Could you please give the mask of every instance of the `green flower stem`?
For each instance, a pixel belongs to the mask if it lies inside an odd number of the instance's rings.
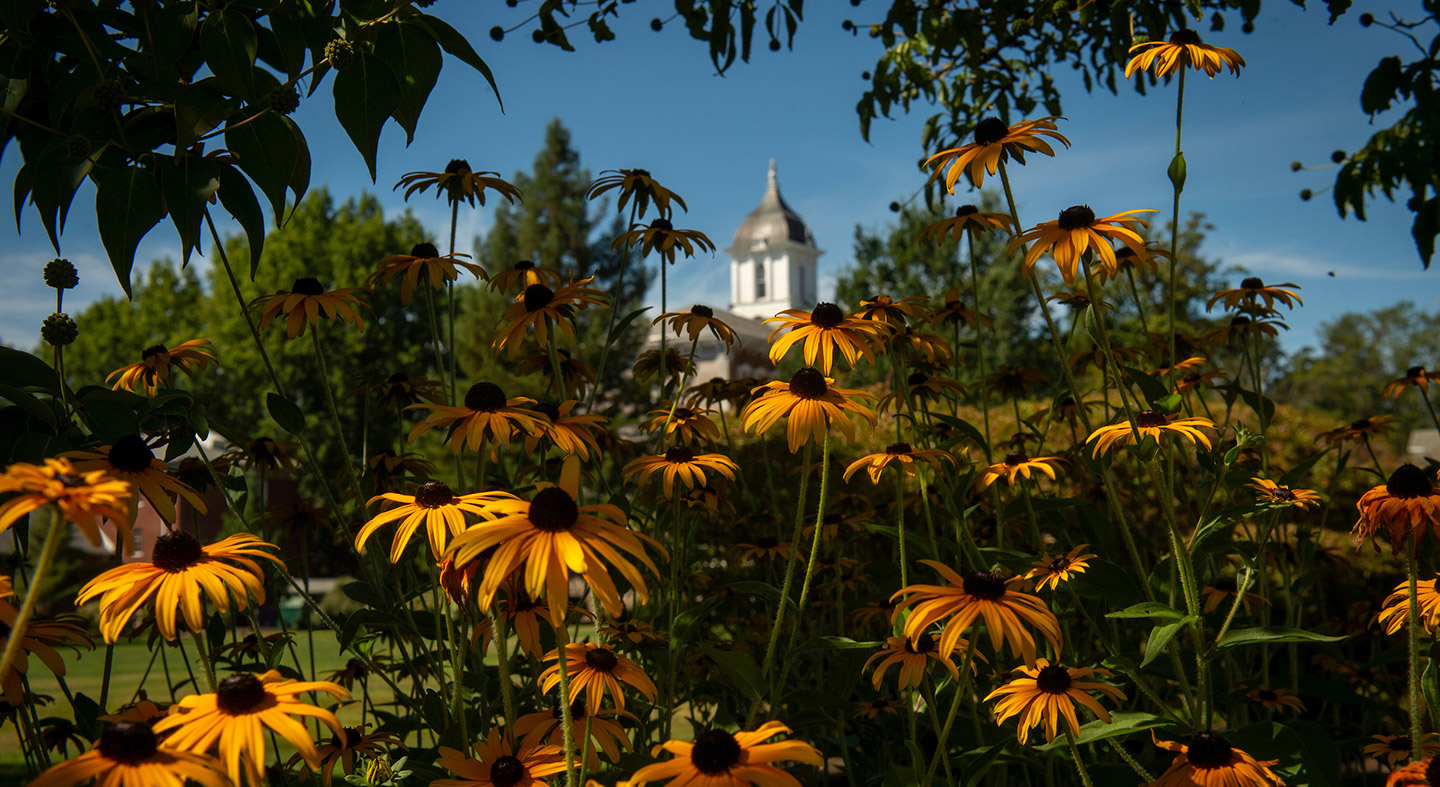
[[[510,660],[508,652],[508,627],[503,615],[499,613],[493,603],[489,611],[495,637],[502,701],[506,722],[506,729],[510,729],[517,718],[515,702],[513,694],[514,690],[510,672]]]
[[[988,372],[985,351],[985,342],[981,334],[981,323],[977,319],[976,324],[977,341],[976,345],[985,441],[984,450],[987,463],[993,463],[992,454],[992,442],[988,388]],[[985,313],[982,305],[980,284],[974,234],[969,232],[968,236],[969,256],[975,312],[983,317]],[[955,355],[958,360],[958,345],[959,325],[957,320],[955,327]]]
[[[797,609],[806,610],[817,562],[823,531],[823,524],[828,492],[830,468],[830,435],[828,427],[822,442],[822,458],[818,500],[811,546],[808,558]],[[781,683],[784,679],[790,666],[790,657],[795,651],[801,626],[792,626],[788,647],[782,660]],[[836,568],[837,574],[836,581],[840,581],[838,564]]]
[[[67,524],[57,513],[53,518],[42,547],[40,555],[26,591],[26,596],[12,626],[3,653],[0,657],[0,676],[8,673],[21,649],[21,644],[25,637],[25,631],[33,615],[46,576],[54,561],[65,536],[69,531]]]
[[[1119,651],[1105,636],[1104,631],[1091,617],[1087,609],[1081,602],[1072,585],[1067,582],[1065,586],[1076,609],[1080,613],[1088,628],[1094,633],[1096,640],[1108,658],[1118,655]],[[1152,687],[1145,681],[1137,670],[1120,668],[1120,671],[1128,677],[1146,697],[1150,699],[1160,710],[1179,724],[1186,724],[1174,710],[1156,694]],[[1176,672],[1183,677],[1183,671]],[[1188,696],[1188,686],[1186,690]]]
[[[1085,787],[1093,787],[1093,783],[1084,765],[1073,735],[1067,730],[1065,734],[1066,740],[1076,768]]]
[[[619,310],[617,306],[623,293],[623,286],[633,248],[626,248],[621,261],[621,266],[618,274],[605,335],[606,340],[601,350],[601,354],[596,369],[595,381],[586,402],[586,412],[591,412],[601,382],[608,358],[611,344],[609,338],[614,329]],[[634,226],[637,221],[638,202],[631,204],[631,212],[629,226]]]
[[[107,708],[106,704],[108,700],[113,664],[114,645],[107,643],[105,649],[105,657],[102,674],[102,681],[99,704],[102,710]]]
[[[318,365],[318,375],[321,381],[329,411],[334,424],[336,435],[355,499],[360,502],[365,499],[347,447],[342,424],[329,378],[327,366],[320,337],[320,327],[317,323],[311,332],[312,342]]]
[[[926,772],[922,785],[929,787],[932,783],[940,761],[948,748],[948,740],[960,705],[966,695],[970,679],[973,656],[973,644],[966,648],[966,654],[959,671],[960,677],[955,686],[955,692],[945,720],[937,739],[937,745]]]
[[[1172,213],[1172,223],[1170,243],[1170,256],[1168,262],[1168,326],[1170,353],[1170,369],[1172,374],[1178,359],[1177,354],[1175,334],[1176,294],[1176,261],[1178,254],[1178,237],[1180,232],[1179,213],[1181,186],[1172,181],[1173,192]],[[1181,144],[1186,68],[1179,68],[1176,115],[1175,158],[1182,155]]]
[[[1423,399],[1433,423],[1436,425],[1437,430],[1440,430],[1440,418],[1428,395],[1427,386],[1417,386],[1420,390]]]
[[[429,286],[428,282],[422,282],[420,286],[425,291],[428,320],[432,336],[432,345],[435,358],[436,370],[443,384],[447,382],[446,368],[441,347],[441,337],[437,315],[433,287]],[[451,396],[449,401],[454,402],[454,386],[450,383]]]
[[[1148,784],[1154,781],[1154,777],[1124,748],[1120,738],[1111,738],[1109,741],[1111,746],[1128,765],[1140,776],[1144,783]]]
[[[791,559],[787,561],[786,573],[783,581],[774,621],[772,625],[762,666],[762,678],[768,687],[780,631],[784,623],[789,595],[793,582],[796,562],[793,558],[793,553],[798,547],[802,534],[810,464],[814,444],[808,441],[804,446],[801,464],[802,472],[797,501],[796,512],[791,540]],[[758,711],[762,698],[756,696],[747,715],[746,728],[751,726]]]
[[[908,559],[906,543],[905,514],[903,479],[903,473],[896,471],[895,476],[895,481],[897,517],[897,524],[901,587],[909,586],[908,577]],[[997,522],[997,532],[1000,527]]]
[[[204,675],[209,692],[214,692],[218,689],[213,661],[205,641],[205,635],[201,632],[192,630],[191,633],[195,643],[200,662],[204,668]]]
[[[567,787],[578,787],[577,775],[573,767],[575,763],[575,743],[573,737],[573,716],[569,688],[568,660],[567,648],[569,641],[569,631],[562,618],[561,625],[555,626],[557,661],[561,715],[563,752]],[[561,599],[557,601],[565,608],[569,602],[565,599]],[[552,605],[558,600],[551,599]]]
[[[1138,314],[1144,334],[1148,337],[1150,334],[1146,312],[1142,299],[1140,297],[1133,270],[1133,266],[1126,265],[1126,273],[1132,296],[1136,304]]]
[[[1407,568],[1408,590],[1408,695],[1410,719],[1410,736],[1412,744],[1411,762],[1419,761],[1424,758],[1423,747],[1423,720],[1420,678],[1420,621],[1418,597],[1418,554],[1420,537],[1424,529],[1412,529],[1409,541]]]
[[[1038,520],[1033,507],[1031,483],[1029,478],[1022,477],[1022,491],[1021,496],[1024,501],[1028,520],[1030,527],[1030,535],[1033,540],[1037,554],[1044,554],[1044,544],[1043,537],[1038,524]]]
[[[455,334],[456,302],[454,282],[447,281],[445,285],[446,290],[447,312],[450,368],[448,404],[453,405],[457,402],[458,355],[456,351]],[[456,250],[456,234],[458,219],[458,210],[459,200],[452,200],[452,206],[449,239],[449,254],[453,256]]]
[[[689,369],[684,371],[679,386],[671,400],[671,404],[665,421],[659,432],[659,445],[662,449],[665,445],[665,437],[677,411],[679,402],[689,381],[694,375],[694,360],[700,336],[698,332],[691,344],[688,356]],[[662,332],[666,326],[662,326]]]

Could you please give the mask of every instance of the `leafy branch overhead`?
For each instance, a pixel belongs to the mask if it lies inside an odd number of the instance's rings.
[[[135,250],[141,239],[168,215],[179,235],[185,262],[207,233],[208,207],[217,203],[240,223],[250,243],[252,277],[260,261],[265,233],[264,203],[268,203],[275,225],[285,223],[287,202],[296,206],[310,185],[311,157],[304,131],[289,117],[303,100],[313,96],[331,72],[336,117],[366,161],[373,181],[380,133],[387,120],[394,119],[413,142],[416,123],[443,66],[442,50],[478,71],[500,98],[493,74],[468,41],[450,25],[407,2],[384,0],[283,0],[277,3],[114,2],[18,0],[0,5],[0,77],[7,83],[0,116],[0,151],[16,141],[23,159],[14,187],[17,228],[26,202],[35,207],[56,252],[74,198],[87,177],[96,183],[97,227],[118,279],[128,296]]]

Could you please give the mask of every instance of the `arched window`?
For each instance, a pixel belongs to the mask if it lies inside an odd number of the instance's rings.
[[[765,265],[763,260],[757,260],[755,263],[755,298],[758,300],[766,297],[766,288]]]

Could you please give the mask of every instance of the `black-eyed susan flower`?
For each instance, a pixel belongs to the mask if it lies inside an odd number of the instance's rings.
[[[645,168],[606,170],[587,187],[586,200],[592,200],[617,187],[620,191],[616,209],[622,213],[633,198],[635,217],[644,217],[652,201],[659,216],[669,218],[672,214],[671,200],[675,202],[683,211],[689,211],[682,197],[660,184]]]
[[[912,326],[907,326],[894,334],[890,339],[891,345],[897,353],[902,353],[910,362],[910,366],[921,365],[935,366],[948,365],[953,355],[947,339],[937,334],[917,330]]]
[[[695,373],[695,365],[692,360],[679,352],[674,346],[666,348],[663,354],[665,378],[668,383],[677,384]],[[659,348],[641,352],[632,366],[632,373],[636,380],[648,383],[660,375],[662,354]]]
[[[76,649],[80,646],[93,647],[88,633],[88,621],[74,614],[50,619],[31,618],[24,629],[14,658],[4,673],[0,673],[0,693],[9,704],[19,708],[26,699],[25,679],[29,674],[29,656],[33,655],[62,680],[66,673],[66,663],[56,647],[68,646]],[[0,643],[0,652],[9,645],[20,611],[9,601],[14,595],[10,576],[0,576]]]
[[[616,708],[623,710],[626,706],[621,682],[628,685],[652,703],[659,693],[656,685],[637,663],[607,647],[593,643],[572,643],[564,646],[569,687],[569,702],[577,702],[583,698],[589,714],[599,713],[605,696],[609,696]],[[548,693],[559,684],[559,663],[546,668],[540,677],[542,692]],[[543,658],[547,662],[558,662],[558,651],[552,651]]]
[[[1362,749],[1364,753],[1378,760],[1385,759],[1388,765],[1393,767],[1410,759],[1413,752],[1412,738],[1405,734],[1396,735],[1374,734],[1370,736],[1377,742],[1368,744]],[[1422,738],[1422,750],[1425,757],[1429,758],[1440,752],[1440,733],[1426,733]]]
[[[1027,742],[1029,731],[1043,723],[1047,742],[1053,741],[1057,734],[1060,720],[1064,720],[1072,739],[1080,733],[1074,704],[1079,703],[1093,712],[1097,718],[1106,723],[1110,722],[1110,714],[1090,692],[1096,692],[1116,702],[1126,700],[1126,696],[1117,686],[1086,680],[1096,675],[1109,677],[1109,670],[1097,668],[1066,668],[1041,657],[1030,666],[1021,665],[1012,671],[1019,676],[992,691],[985,697],[985,701],[1001,698],[995,707],[996,722],[1001,725],[1012,716],[1018,716],[1017,739],[1022,746]]]
[[[186,696],[178,702],[177,709],[153,726],[156,733],[169,733],[164,742],[165,748],[202,754],[217,748],[232,783],[256,785],[264,783],[265,733],[270,732],[289,742],[312,769],[319,769],[321,759],[307,729],[292,717],[301,716],[318,719],[339,736],[344,731],[332,711],[299,700],[299,695],[314,692],[324,692],[339,700],[348,699],[349,693],[338,685],[324,681],[298,681],[282,678],[279,672],[272,670],[260,674],[238,673],[221,680],[214,693]]]
[[[883,716],[896,715],[903,709],[903,705],[897,701],[882,697],[878,697],[873,700],[862,702],[852,715],[857,718],[873,721]]]
[[[409,305],[422,274],[435,291],[443,291],[447,284],[458,280],[461,268],[482,280],[486,278],[486,272],[480,265],[463,260],[471,255],[456,253],[442,256],[432,242],[422,242],[414,246],[409,254],[388,255],[379,261],[377,269],[370,277],[371,287],[383,284],[397,277],[401,278],[401,305]]]
[[[992,373],[985,378],[988,388],[1005,398],[1019,398],[1035,386],[1048,380],[1048,375],[1041,369],[1034,367],[1024,367],[1016,365],[1002,364]]]
[[[1230,344],[1250,336],[1277,337],[1280,330],[1289,330],[1289,326],[1280,320],[1270,319],[1253,319],[1249,316],[1241,314],[1232,318],[1229,323],[1216,328],[1205,335],[1204,341],[1211,344]]]
[[[419,453],[407,453],[397,454],[388,450],[381,450],[369,456],[366,461],[369,476],[373,479],[375,489],[383,491],[391,491],[407,477],[427,478],[434,472],[434,466]]]
[[[1003,461],[987,467],[981,476],[980,481],[982,487],[988,487],[1003,476],[1009,485],[1015,486],[1017,476],[1027,480],[1039,474],[1043,474],[1053,480],[1057,479],[1055,471],[1062,459],[1052,456],[1031,457],[1023,450],[1008,452]]]
[[[966,308],[966,304],[961,298],[958,289],[953,287],[945,290],[942,303],[931,312],[930,320],[932,325],[953,325],[964,324],[973,329],[978,331],[982,325],[993,332],[994,328],[993,320],[988,316]]]
[[[959,398],[966,391],[965,386],[957,380],[945,377],[931,376],[923,372],[916,371],[908,375],[906,382],[906,393],[911,401],[935,401],[947,395]],[[893,406],[899,410],[899,398],[892,392],[881,397],[877,407],[883,411]]]
[[[896,607],[896,615],[907,608],[913,610],[903,625],[906,638],[917,639],[935,622],[945,621],[939,649],[948,654],[954,650],[964,631],[980,619],[985,625],[996,653],[1008,644],[1011,653],[1022,658],[1027,663],[1034,663],[1036,652],[1035,640],[1026,626],[1034,626],[1059,653],[1063,637],[1058,620],[1039,597],[1007,588],[1008,581],[993,572],[975,571],[963,576],[937,561],[921,561],[939,573],[948,585],[915,584],[903,588],[892,595],[892,599],[904,599]]]
[[[509,345],[511,358],[517,354],[527,332],[533,329],[535,340],[539,346],[546,347],[551,329],[557,330],[574,342],[576,337],[572,319],[575,311],[585,309],[592,305],[609,309],[607,296],[600,290],[586,286],[594,277],[588,277],[555,289],[542,284],[533,284],[526,287],[515,303],[507,307],[501,316],[497,336],[492,345],[492,351],[497,354]]]
[[[1238,309],[1263,313],[1270,313],[1276,311],[1274,306],[1277,301],[1291,310],[1304,303],[1294,289],[1298,289],[1299,285],[1288,283],[1266,285],[1260,277],[1248,277],[1243,280],[1238,288],[1219,291],[1207,301],[1206,307],[1208,312],[1217,302],[1223,302],[1226,310]],[[1258,305],[1263,301],[1264,306]]]
[[[769,335],[771,345],[769,356],[772,363],[779,364],[794,344],[803,342],[802,353],[806,366],[816,366],[822,373],[829,374],[833,367],[835,352],[839,352],[853,369],[859,358],[873,359],[883,329],[875,323],[846,314],[834,303],[820,302],[809,313],[799,309],[788,309],[763,321],[781,323]],[[776,338],[783,330],[785,335]]]
[[[889,636],[883,648],[868,659],[862,668],[862,673],[869,670],[878,659],[872,678],[874,688],[878,691],[886,674],[891,666],[899,665],[898,686],[900,690],[915,689],[920,685],[929,661],[934,660],[947,669],[952,678],[958,679],[958,672],[949,654],[940,652],[936,637],[931,634],[923,634],[913,642],[905,637]],[[969,650],[969,643],[961,639],[957,645],[962,651]]]
[[[1008,126],[1000,119],[992,117],[981,120],[975,127],[973,143],[942,151],[930,156],[921,167],[937,166],[931,177],[932,184],[945,170],[945,186],[948,193],[954,195],[954,187],[962,172],[966,173],[976,189],[981,187],[986,174],[995,175],[1001,163],[1011,158],[1024,165],[1026,153],[1039,153],[1053,157],[1054,151],[1046,137],[1060,142],[1067,148],[1071,147],[1069,140],[1059,133],[1055,120],[1064,119],[1057,116],[1048,116],[1034,120],[1024,121]]]
[[[1302,713],[1306,710],[1303,702],[1297,697],[1290,694],[1287,689],[1279,688],[1257,687],[1248,691],[1245,696],[1252,701],[1258,703],[1264,708],[1269,711],[1291,710],[1298,713]]]
[[[738,344],[738,337],[730,326],[714,316],[713,308],[695,303],[688,312],[670,312],[663,314],[652,321],[652,326],[666,321],[677,337],[683,334],[692,342],[696,342],[702,333],[707,329],[724,345],[728,353],[732,345]]]
[[[1222,734],[1212,731],[1202,731],[1195,734],[1185,743],[1158,740],[1152,730],[1152,739],[1157,747],[1176,753],[1169,768],[1149,787],[1283,787],[1283,782],[1269,767],[1277,764],[1277,760],[1259,761],[1244,751],[1233,747]]]
[[[1252,483],[1245,485],[1257,491],[1257,501],[1305,509],[1318,507],[1320,500],[1319,494],[1312,490],[1304,489],[1298,489],[1279,484],[1271,480],[1257,477],[1252,477]]]
[[[582,506],[578,505],[580,461],[573,456],[566,459],[558,485],[541,487],[529,501],[517,499],[497,501],[490,509],[497,517],[456,536],[446,553],[459,568],[480,559],[494,548],[478,592],[480,608],[488,608],[501,582],[513,572],[524,567],[524,588],[533,598],[548,597],[552,624],[560,625],[568,605],[568,579],[570,571],[581,574],[609,616],[618,617],[624,610],[609,571],[612,566],[630,582],[642,604],[648,596],[646,581],[631,559],[639,560],[653,575],[659,571],[646,552],[647,545],[663,551],[653,539],[622,526],[628,517],[616,506],[607,504]]]
[[[603,708],[590,715],[583,701],[571,702],[572,740],[577,751],[588,750],[587,769],[595,771],[600,768],[599,753],[603,753],[611,763],[619,763],[621,749],[632,752],[632,746],[628,736],[617,719],[621,717],[635,718],[631,713],[613,708]],[[561,707],[554,703],[550,711],[544,710],[518,717],[513,728],[514,734],[521,736],[521,748],[543,745],[563,746],[564,733]],[[584,741],[588,729],[590,742]]]
[[[429,429],[453,424],[450,439],[452,453],[459,454],[463,447],[478,451],[487,439],[506,446],[516,433],[532,434],[543,429],[544,425],[530,407],[536,404],[535,400],[525,397],[508,398],[499,386],[489,382],[473,384],[466,394],[461,407],[430,404],[412,405],[410,409],[427,409],[432,411],[411,430],[407,440],[414,442],[415,438]]]
[[[486,741],[473,743],[475,758],[467,757],[463,752],[443,746],[439,748],[439,763],[459,778],[431,781],[431,787],[542,787],[551,783],[546,778],[567,770],[563,747],[545,744],[515,746],[507,735],[503,735],[498,728],[491,728]]]
[[[1137,437],[1143,441],[1147,436],[1161,442],[1168,435],[1194,443],[1203,444],[1207,449],[1212,448],[1212,440],[1204,430],[1215,430],[1215,425],[1206,417],[1181,418],[1173,418],[1157,410],[1144,410],[1136,414],[1133,426],[1128,420],[1098,428],[1086,439],[1086,445],[1094,443],[1093,456],[1097,457],[1103,453],[1108,453],[1113,446],[1135,444]]]
[[[384,408],[390,410],[402,410],[409,406],[423,401],[434,403],[441,401],[441,382],[430,378],[419,377],[413,378],[403,372],[394,372],[382,381],[363,386],[347,393],[346,398],[369,394],[375,394]]]
[[[0,477],[0,494],[15,493],[0,508],[0,532],[4,532],[20,518],[44,506],[54,505],[64,519],[74,524],[94,547],[101,544],[100,524],[108,520],[116,525],[119,544],[131,543],[131,516],[133,488],[129,482],[115,479],[104,469],[92,469],[81,473],[67,458],[46,458],[41,466],[21,462],[10,465]]]
[[[579,400],[568,400],[557,404],[547,402],[539,403],[529,408],[545,418],[540,423],[540,429],[525,437],[525,451],[533,454],[541,438],[547,439],[566,455],[574,455],[588,461],[593,450],[597,455],[601,452],[595,433],[609,420],[604,416],[592,413],[572,414]]]
[[[182,498],[202,514],[209,510],[202,497],[191,488],[170,475],[167,465],[154,455],[150,445],[139,434],[129,434],[116,439],[113,444],[93,450],[68,452],[63,456],[73,460],[74,471],[84,477],[96,471],[102,471],[111,478],[129,483],[132,493],[128,500],[132,519],[139,499],[134,493],[138,492],[166,523],[176,523],[175,498]]]
[[[1224,606],[1227,611],[1238,593],[1238,586],[1234,577],[1218,577],[1201,590],[1202,611],[1207,614],[1214,612]],[[1253,592],[1248,592],[1241,601],[1241,605],[1246,614],[1254,614],[1258,607],[1268,605],[1264,598]]]
[[[1197,372],[1204,368],[1207,358],[1198,356],[1191,356],[1177,362],[1173,366],[1163,365],[1148,371],[1150,375],[1163,378],[1172,374],[1185,374],[1191,372]],[[1168,344],[1162,339],[1151,333],[1149,353],[1152,357],[1168,353]]]
[[[1076,575],[1084,573],[1088,567],[1088,560],[1097,556],[1092,553],[1084,553],[1089,545],[1082,543],[1071,549],[1066,555],[1051,557],[1047,554],[1036,560],[1022,578],[1033,585],[1036,590],[1048,587],[1052,590],[1058,590],[1060,582],[1068,582]]]
[[[716,249],[715,245],[702,231],[690,229],[676,229],[669,219],[661,217],[651,221],[649,225],[633,224],[629,230],[615,238],[611,245],[614,250],[626,246],[640,246],[642,255],[658,253],[662,260],[675,264],[678,251],[682,250],[687,258],[695,256],[696,248],[713,253]]]
[[[848,482],[852,476],[863,468],[873,484],[879,484],[881,475],[886,467],[893,465],[906,476],[914,476],[918,464],[926,464],[938,471],[943,467],[942,460],[955,464],[954,458],[947,452],[937,449],[916,449],[906,442],[898,442],[889,445],[881,452],[865,456],[850,464],[844,472],[843,479]]]
[[[327,741],[317,742],[316,751],[320,758],[320,773],[323,787],[332,787],[335,767],[339,763],[347,776],[356,773],[356,755],[372,757],[386,757],[392,747],[408,749],[395,734],[386,732],[364,733],[365,724],[358,727],[343,727],[343,733],[332,735]],[[303,759],[298,753],[289,761],[291,765]]]
[[[921,234],[922,239],[932,239],[937,243],[942,243],[951,238],[957,243],[962,242],[967,234],[973,239],[989,233],[992,230],[1009,230],[1012,224],[1012,218],[1007,213],[981,212],[973,203],[959,206],[954,215],[933,223],[924,228]]]
[[[489,286],[492,291],[521,293],[530,286],[540,284],[550,287],[559,287],[566,281],[559,271],[545,266],[538,266],[531,260],[518,260],[509,268],[494,274],[489,280]]]
[[[671,436],[678,443],[684,445],[703,445],[720,441],[722,437],[719,427],[711,418],[715,410],[693,406],[687,407],[676,406],[672,412],[670,407],[662,407],[649,412],[650,420],[641,425],[644,430],[652,433],[663,428],[666,435]]]
[[[392,563],[398,563],[415,533],[423,524],[433,558],[437,561],[448,546],[450,539],[468,528],[466,514],[488,518],[487,506],[500,499],[516,499],[506,492],[484,492],[457,494],[447,485],[439,481],[427,481],[416,489],[413,495],[386,492],[370,499],[367,506],[383,501],[399,504],[382,511],[364,524],[356,535],[355,549],[361,553],[369,539],[381,528],[393,522],[399,523],[392,540],[389,556]]]
[[[744,564],[750,561],[767,560],[788,560],[792,554],[793,548],[791,543],[782,542],[773,536],[760,536],[754,543],[742,542],[735,545],[738,552],[736,559],[737,564]]]
[[[79,787],[93,783],[99,787],[184,787],[191,782],[207,787],[233,787],[220,769],[221,765],[210,757],[163,747],[149,724],[137,722],[121,722],[107,725],[89,752],[50,767],[31,782],[32,787]]]
[[[568,349],[556,347],[556,352],[564,395],[576,400],[583,399],[587,384],[591,385],[595,382],[596,374],[594,367],[575,357]],[[538,372],[545,378],[545,389],[550,389],[553,384],[555,368],[547,348],[533,347],[531,351],[520,356],[514,365],[521,374],[533,374]]]
[[[264,574],[258,559],[268,560],[283,569],[285,564],[269,551],[279,549],[251,534],[235,534],[213,544],[203,545],[186,531],[172,531],[157,538],[153,546],[150,561],[127,563],[105,571],[82,587],[75,602],[80,606],[98,597],[100,606],[99,630],[107,643],[116,643],[133,614],[148,604],[153,608],[157,629],[170,642],[177,638],[176,621],[182,615],[187,629],[201,632],[206,622],[201,601],[207,598],[221,612],[230,610],[232,597],[237,610],[247,609],[251,595],[259,605],[265,603]]]
[[[624,467],[622,475],[625,480],[637,479],[638,483],[643,484],[658,471],[662,473],[664,495],[668,499],[673,497],[675,484],[677,478],[685,490],[705,486],[708,482],[706,471],[713,471],[733,481],[739,468],[734,462],[722,454],[716,453],[696,454],[689,447],[678,445],[670,447],[664,454],[646,456],[631,461]]]
[[[1387,434],[1395,428],[1397,417],[1389,415],[1379,415],[1358,419],[1338,428],[1321,433],[1315,441],[1329,445],[1346,442],[1364,442],[1373,437],[1379,437]]]
[[[443,194],[449,203],[457,203],[463,200],[473,207],[477,201],[483,207],[487,191],[494,191],[512,204],[521,197],[520,190],[499,176],[498,172],[472,170],[466,159],[452,159],[442,172],[415,171],[404,174],[392,190],[397,190],[403,186],[407,188],[403,197],[405,201],[416,192],[423,193],[434,185],[437,198]]]
[[[769,739],[791,733],[790,729],[779,722],[769,721],[752,731],[729,732],[715,728],[695,735],[693,742],[670,740],[657,747],[674,755],[672,759],[639,768],[631,777],[631,787],[641,787],[653,781],[668,780],[669,785],[703,785],[707,787],[801,787],[801,783],[793,776],[771,764],[777,762],[797,762],[819,767],[823,761],[820,751],[801,741],[787,740],[764,743]]]
[[[1136,214],[1157,212],[1152,209],[1131,210],[1098,219],[1088,205],[1076,205],[1062,211],[1057,220],[1044,222],[1014,237],[1007,248],[1006,254],[1010,255],[1027,243],[1031,244],[1022,263],[1023,275],[1032,276],[1035,263],[1046,252],[1051,252],[1067,286],[1075,285],[1078,266],[1086,251],[1092,251],[1099,265],[1105,267],[1110,276],[1116,276],[1118,263],[1111,242],[1118,241],[1140,253],[1146,242],[1136,231],[1149,223]]]
[[[1386,633],[1392,635],[1401,631],[1408,623],[1409,605],[1409,580],[1398,583],[1391,594],[1384,599],[1384,606],[1378,617],[1379,624],[1383,626]],[[1440,591],[1435,587],[1440,581],[1440,576],[1417,581],[1418,617],[1421,624],[1428,632],[1433,633],[1440,624]]]
[[[217,360],[208,349],[210,342],[203,340],[189,340],[169,349],[160,343],[143,349],[139,362],[122,367],[110,373],[106,378],[107,384],[114,380],[112,390],[123,390],[134,392],[139,388],[148,396],[154,397],[160,388],[164,387],[170,379],[172,366],[191,375],[198,369],[204,369]]]
[[[922,295],[911,295],[896,301],[887,295],[877,294],[868,299],[861,299],[860,308],[855,317],[862,320],[881,323],[892,331],[899,331],[911,322],[922,320],[926,315],[925,303],[929,297]]]
[[[1125,77],[1129,80],[1136,72],[1153,70],[1156,77],[1163,77],[1186,67],[1205,72],[1211,79],[1225,67],[1237,77],[1246,61],[1234,50],[1202,43],[1200,36],[1192,29],[1182,28],[1173,32],[1167,41],[1152,41],[1136,44],[1129,49],[1132,55],[1125,68]]]
[[[734,402],[746,396],[754,384],[747,384],[745,380],[734,380],[718,377],[714,377],[707,381],[696,384],[689,388],[689,406],[693,408],[699,403],[709,405]]]
[[[287,338],[292,339],[304,334],[307,326],[316,327],[322,319],[328,320],[343,319],[363,331],[364,323],[356,307],[364,307],[365,303],[357,294],[361,288],[345,288],[329,291],[314,277],[303,277],[295,280],[290,291],[281,290],[272,295],[258,298],[250,304],[250,310],[261,309],[259,329],[264,330],[278,316],[285,315]]]
[[[1387,383],[1381,394],[1386,398],[1397,398],[1409,387],[1414,386],[1419,388],[1428,395],[1428,387],[1433,382],[1440,382],[1440,372],[1428,372],[1423,365],[1416,365],[1409,368],[1402,378]]]
[[[1176,381],[1173,389],[1173,393],[1185,393],[1197,390],[1212,385],[1216,380],[1228,377],[1226,372],[1217,369],[1200,372],[1193,371],[1185,373]]]
[[[868,395],[860,391],[833,387],[833,381],[814,368],[803,368],[794,374],[789,382],[775,381],[756,388],[762,393],[742,410],[741,419],[745,431],[765,432],[781,418],[787,418],[787,437],[789,448],[793,454],[806,442],[822,442],[830,427],[839,428],[849,439],[854,440],[854,426],[849,414],[853,414],[874,425],[874,413],[851,398]]]
[[[1419,539],[1428,529],[1440,539],[1440,492],[1436,492],[1433,474],[1407,462],[1393,472],[1386,484],[1376,486],[1362,495],[1356,506],[1360,516],[1352,531],[1358,547],[1383,528],[1397,554],[1413,532]]]

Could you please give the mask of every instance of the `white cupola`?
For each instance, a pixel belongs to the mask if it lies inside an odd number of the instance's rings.
[[[823,253],[816,245],[809,228],[780,196],[774,158],[769,163],[767,187],[759,205],[752,210],[737,230],[727,252],[731,259],[731,311],[739,315],[759,319],[768,318],[785,309],[794,308],[809,310],[816,304],[818,257]]]

